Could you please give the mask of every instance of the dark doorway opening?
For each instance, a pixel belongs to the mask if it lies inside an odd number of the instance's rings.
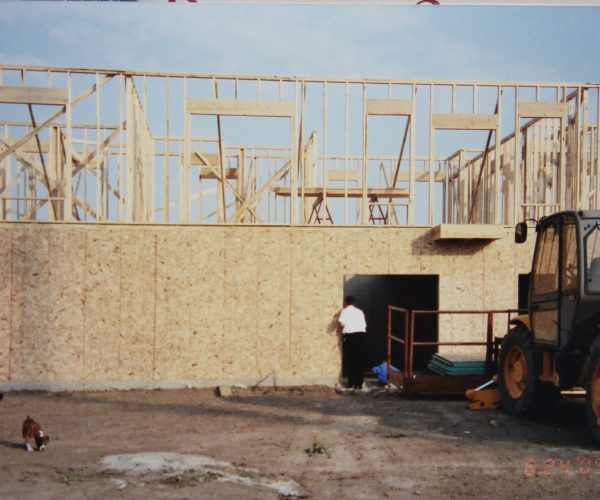
[[[345,277],[344,288],[344,296],[353,295],[356,299],[357,304],[365,313],[367,324],[367,370],[386,360],[387,348],[387,306],[392,305],[412,310],[438,310],[439,275],[350,275]],[[438,341],[438,318],[435,314],[418,315],[415,328],[418,341]],[[436,352],[436,348],[422,347],[414,351],[414,369],[419,370],[425,369],[432,354]],[[394,343],[392,354],[392,363],[399,368],[403,368],[403,353],[400,345]],[[394,318],[394,329],[396,334],[400,333],[403,338],[405,333],[401,328],[401,317],[397,314]]]

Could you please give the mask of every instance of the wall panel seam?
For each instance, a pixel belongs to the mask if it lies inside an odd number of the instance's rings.
[[[152,380],[154,381],[156,377],[156,331],[157,309],[157,284],[158,252],[157,248],[158,246],[158,236],[156,233],[154,236],[154,270],[153,283],[154,287],[153,294],[153,334],[152,357]]]
[[[123,233],[124,232],[120,231],[120,241],[119,264],[119,314],[118,327],[117,350],[117,367],[119,373],[121,369],[121,341],[123,333],[122,331],[123,297],[123,268],[122,264],[123,252],[124,247],[123,244]]]
[[[84,300],[83,315],[83,324],[82,341],[82,381],[86,379],[85,363],[86,351],[86,346],[87,332],[86,328],[87,312],[88,301],[87,292],[87,274],[88,270],[87,265],[87,249],[88,231],[85,231],[84,244],[84,260],[83,287],[83,296]]]
[[[9,346],[8,353],[9,351],[8,366],[8,381],[12,381],[12,360],[13,348],[12,344],[13,336],[13,295],[14,259],[14,245],[13,241],[14,235],[13,231],[11,231],[11,251],[10,253],[11,257],[10,267],[11,271],[10,282],[10,296],[9,313],[10,317],[9,338]]]

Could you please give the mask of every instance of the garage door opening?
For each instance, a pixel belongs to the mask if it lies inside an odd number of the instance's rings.
[[[387,346],[387,306],[391,305],[413,310],[438,310],[438,301],[439,275],[349,275],[344,277],[344,296],[353,295],[356,299],[357,304],[365,313],[367,324],[367,370],[386,360]],[[419,315],[415,326],[419,341],[438,341],[438,320],[436,315]],[[426,348],[415,349],[414,366],[416,370],[425,369],[429,360],[436,348]],[[402,356],[399,347],[395,347],[391,357],[398,368],[403,368],[401,360]]]

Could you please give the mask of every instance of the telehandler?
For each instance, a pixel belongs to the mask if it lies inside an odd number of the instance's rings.
[[[533,416],[542,412],[565,390],[576,388],[585,389],[585,410],[593,442],[600,446],[600,211],[563,211],[541,218],[536,224],[536,241],[529,283],[528,313],[511,319],[512,327],[503,340],[499,355],[497,380],[503,408],[510,414],[518,416]],[[522,244],[527,239],[527,221],[516,224],[515,241]]]

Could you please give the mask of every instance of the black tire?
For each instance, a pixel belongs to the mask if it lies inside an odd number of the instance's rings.
[[[586,415],[590,432],[592,439],[597,446],[600,446],[600,336],[598,336],[591,345],[590,352],[586,369]]]
[[[549,384],[543,384],[539,379],[542,369],[542,356],[540,351],[535,347],[531,333],[523,325],[518,325],[509,332],[503,340],[498,361],[498,383],[503,409],[509,414],[521,417],[537,416],[546,408],[549,400],[549,395],[556,392]]]

